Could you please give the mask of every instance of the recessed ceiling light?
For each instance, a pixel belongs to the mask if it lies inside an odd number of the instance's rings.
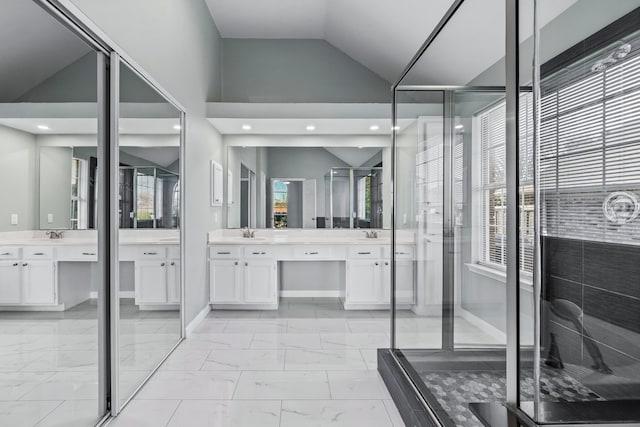
[[[249,125],[247,124],[243,124],[245,125],[242,125],[242,129],[246,131],[250,130],[253,128]]]
[[[41,130],[50,130],[50,128],[48,126],[44,125],[37,125],[37,128]]]
[[[314,125],[308,125],[307,127],[306,125],[306,130],[309,131],[314,131],[316,129]]]
[[[379,126],[377,125],[373,125],[368,128],[372,131],[376,131],[379,130]]]
[[[182,129],[181,128],[181,126],[179,125],[175,125],[174,124],[173,129],[178,130]]]
[[[464,125],[463,125],[459,124],[461,125],[457,125],[456,124],[455,129],[463,129],[464,127]]]

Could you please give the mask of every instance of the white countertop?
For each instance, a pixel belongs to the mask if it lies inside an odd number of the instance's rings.
[[[64,232],[64,237],[60,239],[52,239],[45,235],[45,231],[34,231],[10,232],[0,233],[0,246],[97,246],[97,234],[94,230],[78,231],[69,230]],[[129,245],[178,245],[180,242],[178,232],[174,230],[121,230],[119,238],[119,244],[124,246]]]
[[[209,232],[209,245],[391,245],[391,239],[390,230],[377,230],[378,238],[366,238],[364,230],[327,229],[297,230],[256,229],[254,238],[243,238],[241,229],[227,229]],[[403,235],[397,240],[397,244],[413,244],[412,235],[408,236]]]

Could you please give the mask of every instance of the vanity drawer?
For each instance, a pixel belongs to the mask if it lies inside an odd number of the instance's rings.
[[[396,245],[396,259],[414,259],[414,247],[407,245]],[[384,248],[384,255],[385,259],[391,259],[391,247],[389,246]]]
[[[276,252],[274,248],[266,245],[262,246],[248,246],[244,248],[244,257],[249,259],[254,258],[276,258]]]
[[[381,254],[381,248],[377,246],[351,246],[349,248],[348,255],[350,259],[356,258],[357,259],[376,259],[380,258]]]
[[[20,257],[20,248],[18,247],[0,247],[0,260],[6,260],[19,259]]]
[[[210,246],[210,258],[215,259],[236,259],[240,258],[240,247],[236,246],[220,246],[214,245],[216,246]]]
[[[334,252],[333,247],[329,246],[297,246],[294,250],[294,254],[295,258],[300,259],[330,259],[334,256]]]
[[[57,248],[57,257],[59,261],[83,261],[92,262],[97,261],[97,247],[93,246],[61,246]]]
[[[166,259],[166,247],[162,246],[148,246],[146,247],[139,247],[137,250],[137,258],[141,260],[146,259]]]
[[[54,259],[54,249],[51,247],[23,247],[23,258],[26,259],[36,260],[37,259]]]

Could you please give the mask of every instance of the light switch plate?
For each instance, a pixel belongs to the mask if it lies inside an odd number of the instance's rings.
[[[54,221],[53,214],[51,213],[50,212],[47,216],[47,220],[49,224],[53,223]]]
[[[18,214],[11,214],[11,225],[18,225]]]

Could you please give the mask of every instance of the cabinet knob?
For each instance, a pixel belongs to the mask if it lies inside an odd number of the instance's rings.
[[[175,264],[175,262],[171,262],[171,264],[169,265],[174,266]]]
[[[27,263],[23,263],[23,266],[27,266],[29,264]]]
[[[377,266],[380,264],[377,262],[375,262],[375,265]]]
[[[165,266],[165,265],[164,261],[162,264],[161,262],[161,266]]]
[[[248,262],[245,262],[245,266],[248,266]]]
[[[13,263],[13,265],[14,267],[19,265],[19,263],[15,262],[17,263]]]
[[[236,260],[235,265],[237,266],[239,264]]]
[[[385,262],[385,266],[386,264],[388,267],[389,263],[390,262]]]

